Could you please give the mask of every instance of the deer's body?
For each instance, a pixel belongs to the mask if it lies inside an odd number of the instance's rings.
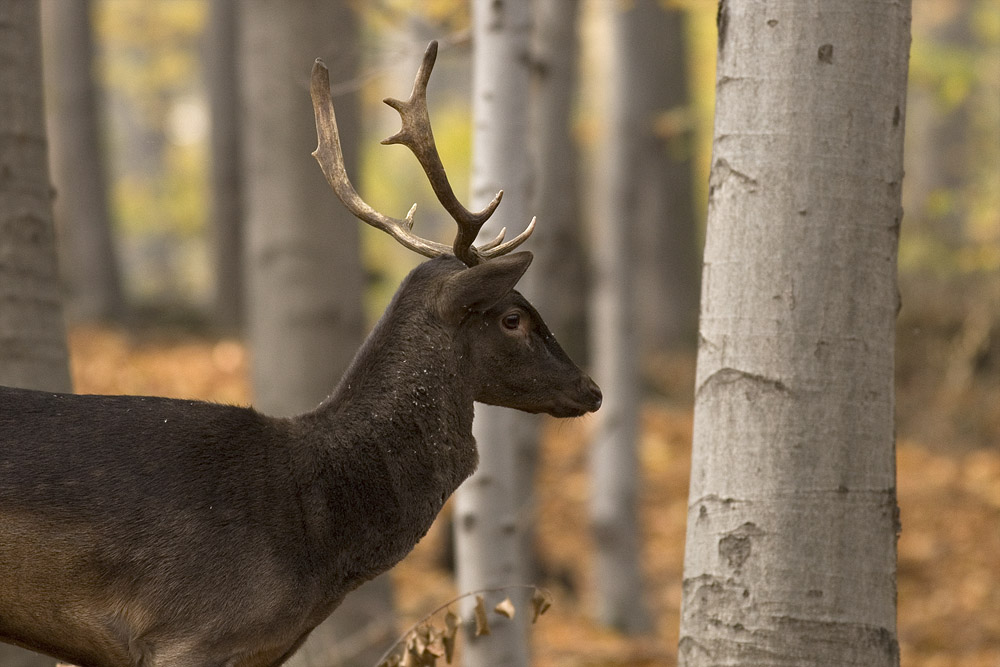
[[[426,532],[448,496],[475,470],[477,455],[471,428],[475,398],[491,400],[495,378],[517,372],[514,360],[481,345],[484,335],[504,335],[493,322],[509,309],[531,309],[515,291],[481,314],[457,304],[427,309],[429,295],[438,295],[448,278],[470,271],[452,257],[421,264],[409,277],[330,398],[312,412],[290,419],[269,418],[249,408],[153,397],[65,395],[0,387],[0,637],[87,667],[242,667],[279,665],[351,590],[397,563]],[[566,416],[594,409],[598,394],[585,375],[567,383],[555,345],[551,380],[569,387],[538,408]],[[538,320],[536,345],[552,338]]]
[[[0,638],[84,667],[278,667],[350,591],[400,561],[426,532],[448,497],[476,468],[477,452],[471,428],[475,401],[567,418],[598,409],[601,391],[563,352],[532,306],[513,288],[531,261],[530,253],[507,254],[530,235],[532,225],[514,240],[472,246],[476,234],[499,202],[500,195],[482,212],[470,213],[454,197],[433,143],[423,95],[437,48],[431,43],[408,102],[390,101],[403,117],[403,130],[388,141],[407,144],[414,152],[460,230],[453,249],[412,235],[412,209],[405,222],[376,213],[359,198],[345,175],[325,67],[318,61],[313,70],[312,93],[320,145],[315,154],[337,195],[357,216],[431,259],[410,273],[332,395],[312,412],[293,418],[271,418],[248,408],[153,397],[67,395],[0,387]]]
[[[302,620],[273,618],[277,609],[311,610],[317,603],[315,587],[304,586],[300,559],[309,547],[304,506],[274,498],[294,499],[297,474],[290,465],[296,448],[291,421],[270,420],[248,409],[158,398],[59,395],[3,388],[0,397],[0,637],[83,666],[121,666],[171,664],[168,657],[185,649],[172,643],[211,638],[238,648],[242,633],[264,624],[271,629],[288,626],[279,636],[286,645],[298,637],[282,637]],[[189,664],[223,665],[204,659]]]

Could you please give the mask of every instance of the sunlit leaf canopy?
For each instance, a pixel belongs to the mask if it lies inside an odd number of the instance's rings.
[[[207,16],[207,4],[201,0],[173,0],[169,2],[145,2],[138,0],[107,0],[95,2],[93,20],[97,53],[95,65],[97,78],[103,89],[103,107],[106,117],[110,198],[121,242],[122,258],[131,290],[140,294],[176,292],[184,298],[207,288],[204,243],[208,203],[207,182],[208,177],[207,120],[199,49]]]
[[[157,254],[152,248],[170,247],[163,262],[175,284],[168,290],[195,297],[208,289],[210,271],[206,264],[208,125],[201,55],[207,14],[206,0],[96,0],[94,14],[98,45],[97,74],[104,91],[114,210],[127,266],[141,262],[129,259],[128,252]],[[903,271],[945,275],[1000,271],[1000,102],[1000,6],[993,0],[915,0],[909,96],[903,230],[899,262]],[[404,150],[380,146],[377,141],[395,130],[392,111],[381,108],[381,98],[408,91],[410,62],[419,55],[425,37],[439,38],[447,45],[429,96],[438,145],[458,193],[466,192],[471,138],[468,111],[469,3],[459,0],[354,2],[363,20],[363,74],[356,82],[340,82],[359,89],[368,123],[362,143],[361,190],[377,209],[403,214],[415,200],[420,205],[421,223],[444,238],[450,233],[420,173]],[[687,11],[690,42],[691,108],[665,110],[656,122],[665,134],[691,137],[689,142],[673,142],[671,150],[694,151],[698,205],[704,214],[711,143],[714,73],[716,2],[705,0],[662,0],[664,5]],[[599,50],[608,46],[597,1],[584,3],[582,33],[588,43],[581,60],[582,86],[574,124],[586,156],[602,130]],[[378,310],[413,259],[366,231],[366,263],[386,279],[376,284],[372,312]]]

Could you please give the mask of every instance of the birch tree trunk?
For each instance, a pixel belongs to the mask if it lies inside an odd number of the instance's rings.
[[[238,28],[239,13],[236,0],[210,0],[206,50],[206,73],[211,122],[211,224],[215,260],[214,321],[226,330],[235,331],[241,328],[245,306],[243,258],[242,166],[240,133],[242,112],[239,83]]]
[[[485,206],[500,189],[504,190],[503,202],[492,217],[484,236],[504,226],[509,230],[522,230],[529,220],[529,186],[531,179],[527,143],[531,12],[529,0],[473,0],[473,148],[470,208],[476,210]],[[480,456],[478,471],[457,490],[455,503],[457,579],[460,592],[525,583],[526,573],[519,535],[525,529],[519,492],[525,484],[517,465],[517,452],[533,445],[538,432],[535,418],[507,409],[477,404],[474,429]],[[467,667],[527,666],[528,661],[525,597],[510,593],[519,612],[513,620],[496,619],[491,634],[475,638],[469,631],[463,655]],[[502,599],[502,595],[487,600],[488,609]],[[471,618],[471,609],[467,604],[463,616]],[[470,630],[475,624],[468,621],[464,626]]]
[[[604,388],[605,401],[596,416],[597,426],[591,445],[590,468],[591,484],[590,517],[595,543],[596,616],[601,623],[631,633],[649,630],[650,620],[644,604],[639,517],[638,427],[640,400],[635,300],[635,221],[639,213],[639,185],[642,180],[637,159],[641,152],[642,107],[632,103],[639,85],[646,85],[634,56],[642,50],[637,41],[642,14],[633,6],[610,4],[612,32],[608,121],[604,135],[599,180],[592,255],[596,277],[594,281],[591,330],[593,335],[595,380]]]
[[[93,47],[89,0],[47,0],[42,3],[44,71],[47,101],[47,126],[50,142],[50,161],[56,193],[54,212],[59,232],[60,260],[68,287],[68,313],[73,320],[108,321],[118,319],[123,315],[124,304],[108,201],[96,86],[93,77]]]
[[[873,3],[863,0],[775,2],[728,0],[720,5],[716,114],[702,296],[694,436],[679,653],[681,665],[899,665],[896,625],[896,538],[899,530],[894,461],[893,338],[898,301],[896,273],[910,13],[909,2]]]
[[[3,27],[3,37],[0,41],[0,207],[0,385],[66,392],[71,391],[65,332],[62,316],[46,145],[42,83],[39,9],[37,0],[0,0],[0,23]],[[55,660],[6,644],[0,644],[0,665],[7,667],[51,667]]]
[[[242,3],[241,30],[247,269],[248,295],[247,324],[253,360],[253,381],[256,407],[272,415],[290,415],[312,409],[333,389],[364,338],[362,303],[363,279],[359,255],[358,221],[339,203],[310,154],[317,142],[309,90],[309,76],[314,59],[321,56],[329,67],[333,84],[356,78],[359,59],[357,18],[347,2],[316,0],[283,3],[257,0]],[[350,594],[335,614],[318,628],[288,665],[372,665],[395,638],[393,602],[387,574]],[[355,173],[360,117],[357,94],[346,94],[334,98],[349,173]]]
[[[551,331],[559,332],[560,343],[571,357],[578,360],[585,356],[586,262],[578,213],[577,152],[570,130],[576,75],[576,32],[577,0],[542,0],[534,4],[531,61],[531,101],[528,121],[530,142],[525,142],[535,183],[528,193],[528,212],[544,222],[532,234],[531,246],[534,257],[532,268],[519,283],[518,290],[528,298],[544,316]],[[525,583],[540,584],[546,575],[546,566],[539,558],[535,531],[537,502],[535,488],[540,446],[540,417],[521,413],[514,413],[501,419],[510,419],[507,435],[515,449],[516,487],[519,553]]]

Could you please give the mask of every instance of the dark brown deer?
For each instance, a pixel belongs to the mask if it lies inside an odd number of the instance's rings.
[[[431,259],[410,273],[333,393],[314,411],[292,418],[269,418],[249,408],[153,397],[67,395],[0,387],[0,639],[85,667],[267,667],[281,665],[352,589],[395,565],[420,540],[450,494],[477,466],[477,450],[471,431],[474,401],[570,418],[599,408],[601,391],[564,353],[533,307],[513,287],[532,260],[529,253],[506,254],[530,235],[531,227],[512,241],[473,245],[477,232],[499,203],[500,195],[481,213],[469,213],[455,198],[435,147],[426,110],[425,90],[437,50],[431,43],[408,101],[386,100],[402,116],[402,130],[385,142],[406,144],[416,155],[444,206],[460,227],[453,249],[412,235],[412,210],[404,221],[378,214],[360,199],[345,175],[326,69],[318,60],[311,76],[319,142],[315,155],[336,193],[357,216]]]

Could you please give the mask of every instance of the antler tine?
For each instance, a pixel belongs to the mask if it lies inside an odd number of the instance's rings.
[[[503,227],[495,237],[491,240],[481,244],[476,247],[477,250],[481,256],[488,251],[499,246],[502,242],[506,234],[506,227]]]
[[[382,141],[383,144],[403,144],[414,153],[425,172],[438,199],[459,226],[453,248],[454,254],[468,266],[476,265],[488,257],[483,251],[489,250],[491,257],[500,255],[499,248],[506,247],[505,253],[525,240],[523,238],[514,245],[498,245],[503,236],[478,249],[473,244],[481,228],[499,205],[503,192],[499,191],[496,196],[485,208],[478,212],[471,212],[458,201],[448,179],[434,140],[429,117],[426,98],[426,88],[438,51],[437,41],[431,41],[426,50],[409,98],[404,101],[388,97],[383,101],[399,113],[401,120],[401,128],[397,133]]]
[[[502,229],[495,239],[476,248],[480,257],[484,260],[490,259],[510,252],[522,244],[530,237],[534,230],[537,217],[533,217],[523,232],[507,242],[501,243],[507,228]]]
[[[318,146],[312,154],[319,164],[328,182],[347,209],[364,222],[391,235],[403,246],[424,256],[432,258],[450,253],[451,249],[446,245],[423,239],[411,233],[416,205],[411,208],[404,221],[380,213],[363,201],[350,182],[346,172],[338,129],[330,91],[329,72],[321,59],[316,59],[311,74],[310,92],[313,105],[317,132]]]

